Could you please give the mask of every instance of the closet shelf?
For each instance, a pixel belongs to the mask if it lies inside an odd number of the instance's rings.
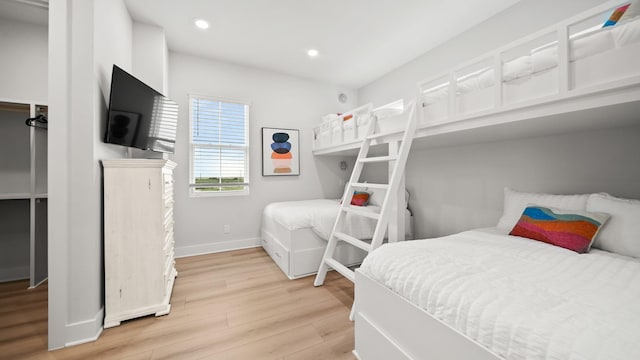
[[[30,193],[0,193],[0,200],[29,200],[31,196]]]

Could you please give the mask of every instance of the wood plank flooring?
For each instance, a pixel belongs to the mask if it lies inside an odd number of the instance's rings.
[[[169,315],[157,318],[150,316],[124,322],[118,327],[104,330],[98,341],[73,347],[47,352],[47,284],[33,290],[26,290],[28,283],[24,281],[0,284],[0,359],[223,359],[332,360],[355,359],[351,352],[354,347],[353,326],[348,317],[353,298],[353,283],[330,271],[323,287],[313,288],[314,276],[289,281],[261,247],[229,252],[177,259],[176,266],[179,273],[172,296],[172,309]]]

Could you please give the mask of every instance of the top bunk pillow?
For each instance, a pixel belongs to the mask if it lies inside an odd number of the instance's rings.
[[[498,223],[497,227],[504,230],[509,231],[515,226],[528,204],[536,204],[540,206],[553,207],[568,210],[576,210],[585,211],[589,194],[577,195],[558,195],[538,193],[533,193],[519,192],[506,187],[504,189],[504,205],[503,214]]]
[[[594,212],[600,212],[610,214],[610,218],[595,239],[593,247],[622,255],[640,258],[640,201],[618,198],[605,194],[592,194],[587,201],[587,211]]]
[[[627,10],[630,6],[630,4],[626,4],[614,10],[608,19],[603,25],[602,27],[606,27],[615,25],[621,19],[623,15]]]
[[[620,24],[637,18],[640,17],[640,0],[633,0],[631,2],[618,21]]]

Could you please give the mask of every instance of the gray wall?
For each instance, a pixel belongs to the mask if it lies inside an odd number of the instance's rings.
[[[175,173],[175,223],[176,255],[181,256],[259,245],[261,213],[264,207],[269,202],[331,197],[336,198],[341,195],[342,185],[349,173],[339,170],[339,157],[314,157],[311,152],[312,127],[319,123],[320,115],[332,112],[344,111],[354,107],[357,99],[354,90],[343,89],[333,85],[236,65],[208,60],[188,55],[171,52],[169,60],[169,96],[180,105],[178,136],[176,144],[175,160],[178,164]],[[250,101],[250,196],[201,197],[189,197],[188,189],[189,177],[189,114],[188,97],[189,93]],[[261,175],[261,127],[280,127],[300,130],[301,176],[265,177]],[[339,105],[337,98],[340,92],[346,92],[351,102]],[[223,233],[224,224],[230,224],[231,233]]]
[[[421,238],[445,235],[473,228],[494,226],[502,213],[503,187],[507,186],[520,190],[557,193],[577,193],[603,191],[623,197],[640,198],[640,166],[637,160],[640,155],[640,129],[635,127],[626,129],[611,129],[570,134],[469,145],[417,150],[412,150],[407,167],[407,186],[411,193],[410,206],[415,215],[417,237]],[[524,0],[467,32],[359,90],[360,103],[372,102],[377,105],[399,98],[409,99],[415,96],[415,84],[419,81],[447,70],[451,65],[464,62],[481,54],[596,5],[602,1],[576,1]],[[367,177],[374,180],[384,176],[385,169],[380,168],[366,173]]]

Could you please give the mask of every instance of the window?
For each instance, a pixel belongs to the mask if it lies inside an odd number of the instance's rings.
[[[190,95],[189,99],[190,105],[190,192],[192,196],[244,195],[249,193],[249,105],[243,102],[223,100],[214,98]]]

